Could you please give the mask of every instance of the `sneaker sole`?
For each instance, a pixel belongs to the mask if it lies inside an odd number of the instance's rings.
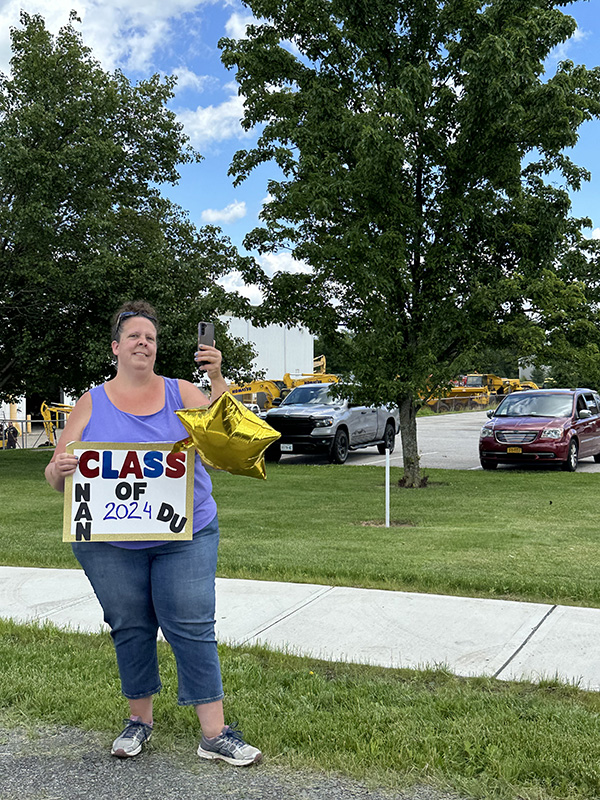
[[[126,758],[134,757],[140,753],[142,749],[141,745],[140,747],[135,750],[131,752],[127,752],[123,749],[111,750],[111,755],[115,757],[123,759]]]
[[[197,753],[201,757],[210,760],[221,760],[233,766],[250,766],[254,764],[258,764],[262,759],[262,753],[258,752],[252,759],[236,759],[222,755],[222,754],[207,751],[199,747]]]

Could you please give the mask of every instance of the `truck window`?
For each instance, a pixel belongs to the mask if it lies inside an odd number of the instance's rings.
[[[281,404],[282,406],[297,405],[323,405],[321,404],[333,405],[338,402],[331,397],[329,393],[329,386],[304,385],[295,388],[287,395]]]
[[[465,386],[469,387],[484,387],[484,381],[482,375],[472,375],[467,377]]]

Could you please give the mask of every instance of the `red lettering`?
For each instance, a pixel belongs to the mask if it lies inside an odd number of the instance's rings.
[[[142,470],[139,461],[138,456],[136,451],[128,451],[127,455],[126,455],[121,469],[119,473],[119,478],[122,479],[129,475],[133,475],[140,480],[143,476]]]
[[[94,461],[99,462],[99,453],[95,451],[84,451],[79,458],[78,464],[80,473],[86,478],[93,478],[98,476],[100,471],[98,467],[90,467],[88,462]]]
[[[165,477],[174,478],[181,478],[185,473],[185,463],[186,455],[183,451],[179,453],[169,453],[166,458],[166,462]]]

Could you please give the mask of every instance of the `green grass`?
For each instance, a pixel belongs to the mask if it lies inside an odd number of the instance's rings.
[[[215,473],[214,484],[222,530],[219,571],[222,576],[309,582],[600,605],[597,504],[600,475],[545,472],[469,472],[428,470],[430,485],[426,490],[401,490],[392,485],[392,521],[408,523],[388,529],[361,523],[383,521],[384,473],[382,467],[270,466],[266,482]],[[221,648],[228,719],[238,719],[249,740],[262,746],[269,762],[292,768],[340,771],[374,786],[406,787],[424,783],[479,798],[535,800],[575,800],[600,797],[600,695],[550,681],[537,685],[455,677],[442,670],[421,672],[329,663],[275,653],[264,648]],[[22,626],[0,620],[0,723],[6,725],[65,724],[105,733],[108,746],[125,711],[110,636],[61,632],[51,626]],[[0,564],[75,568],[69,545],[61,543],[62,498],[44,483],[43,470],[52,453],[48,451],[0,452],[3,512],[0,518]],[[176,707],[176,671],[170,648],[159,643],[164,690],[156,701],[157,732],[150,747],[193,755],[198,733],[194,711]],[[394,469],[391,480],[396,483],[401,471]]]
[[[597,505],[600,474],[545,471],[475,471],[427,470],[431,486],[422,490],[398,489],[399,468],[392,469],[391,514],[392,528],[361,524],[365,522],[384,523],[384,471],[382,467],[269,465],[267,482],[213,472],[214,493],[217,500],[222,534],[218,572],[219,576],[328,584],[502,598],[600,607],[600,528]],[[62,542],[62,497],[46,485],[42,471],[51,454],[46,451],[12,451],[0,454],[3,512],[0,518],[0,564],[53,567],[77,567],[69,546]]]
[[[342,772],[374,786],[404,787],[424,783],[482,798],[562,799],[597,798],[600,794],[600,696],[552,683],[541,685],[503,683],[489,679],[461,679],[443,671],[417,672],[335,664],[273,653],[265,648],[220,648],[228,719],[237,718],[249,741],[259,743],[269,763],[287,767]],[[115,734],[115,722],[125,715],[110,636],[59,632],[52,627],[22,626],[0,621],[0,722],[30,725],[33,718],[45,723],[70,725],[105,733],[107,747]],[[156,734],[150,747],[184,756],[195,753],[199,728],[193,710],[176,707],[176,669],[169,647],[159,644],[161,672],[165,688],[157,697],[155,709]]]

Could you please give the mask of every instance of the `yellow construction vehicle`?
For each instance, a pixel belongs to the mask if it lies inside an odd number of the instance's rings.
[[[55,446],[57,441],[56,435],[56,431],[61,421],[59,415],[62,414],[66,416],[71,412],[74,406],[63,404],[47,404],[45,400],[41,406],[40,411],[44,421],[43,424],[48,440],[49,446]]]
[[[331,383],[336,382],[339,380],[337,375],[324,373],[304,373],[291,375],[290,373],[286,373],[283,377],[283,383],[288,391],[287,393],[297,386],[313,383]]]
[[[326,374],[326,355],[321,355],[313,358],[313,372],[316,374]]]
[[[461,391],[474,394],[485,389],[491,394],[502,395],[510,393],[519,389],[520,384],[518,379],[501,378],[493,374],[485,374],[474,373],[466,375],[464,386],[460,387],[452,387],[457,391]]]
[[[243,403],[249,406],[258,405],[261,410],[267,410],[275,406],[274,400],[281,398],[282,391],[286,388],[283,381],[258,380],[238,385],[233,384],[228,387],[228,391]]]
[[[337,382],[338,377],[331,374],[318,374],[314,373],[294,374],[286,373],[282,380],[257,380],[242,384],[229,386],[228,391],[249,407],[258,406],[261,411],[265,411],[278,405],[285,396],[295,387],[310,383],[326,383]]]
[[[535,390],[539,388],[533,381],[529,380],[522,381],[517,378],[512,379],[491,374],[484,374],[474,373],[466,376],[465,383],[465,389],[479,389],[485,386],[489,392],[498,396],[502,396],[517,391],[531,389]]]
[[[537,389],[536,384],[530,381],[521,383],[519,379],[504,378],[491,374],[472,373],[467,375],[464,380],[464,384],[453,386],[447,390],[439,397],[432,397],[425,402],[437,411],[447,411],[466,407],[475,408],[483,408],[504,395],[526,389]]]
[[[538,390],[540,387],[534,382],[530,380],[525,380],[527,381],[521,381],[520,384],[520,390]]]

